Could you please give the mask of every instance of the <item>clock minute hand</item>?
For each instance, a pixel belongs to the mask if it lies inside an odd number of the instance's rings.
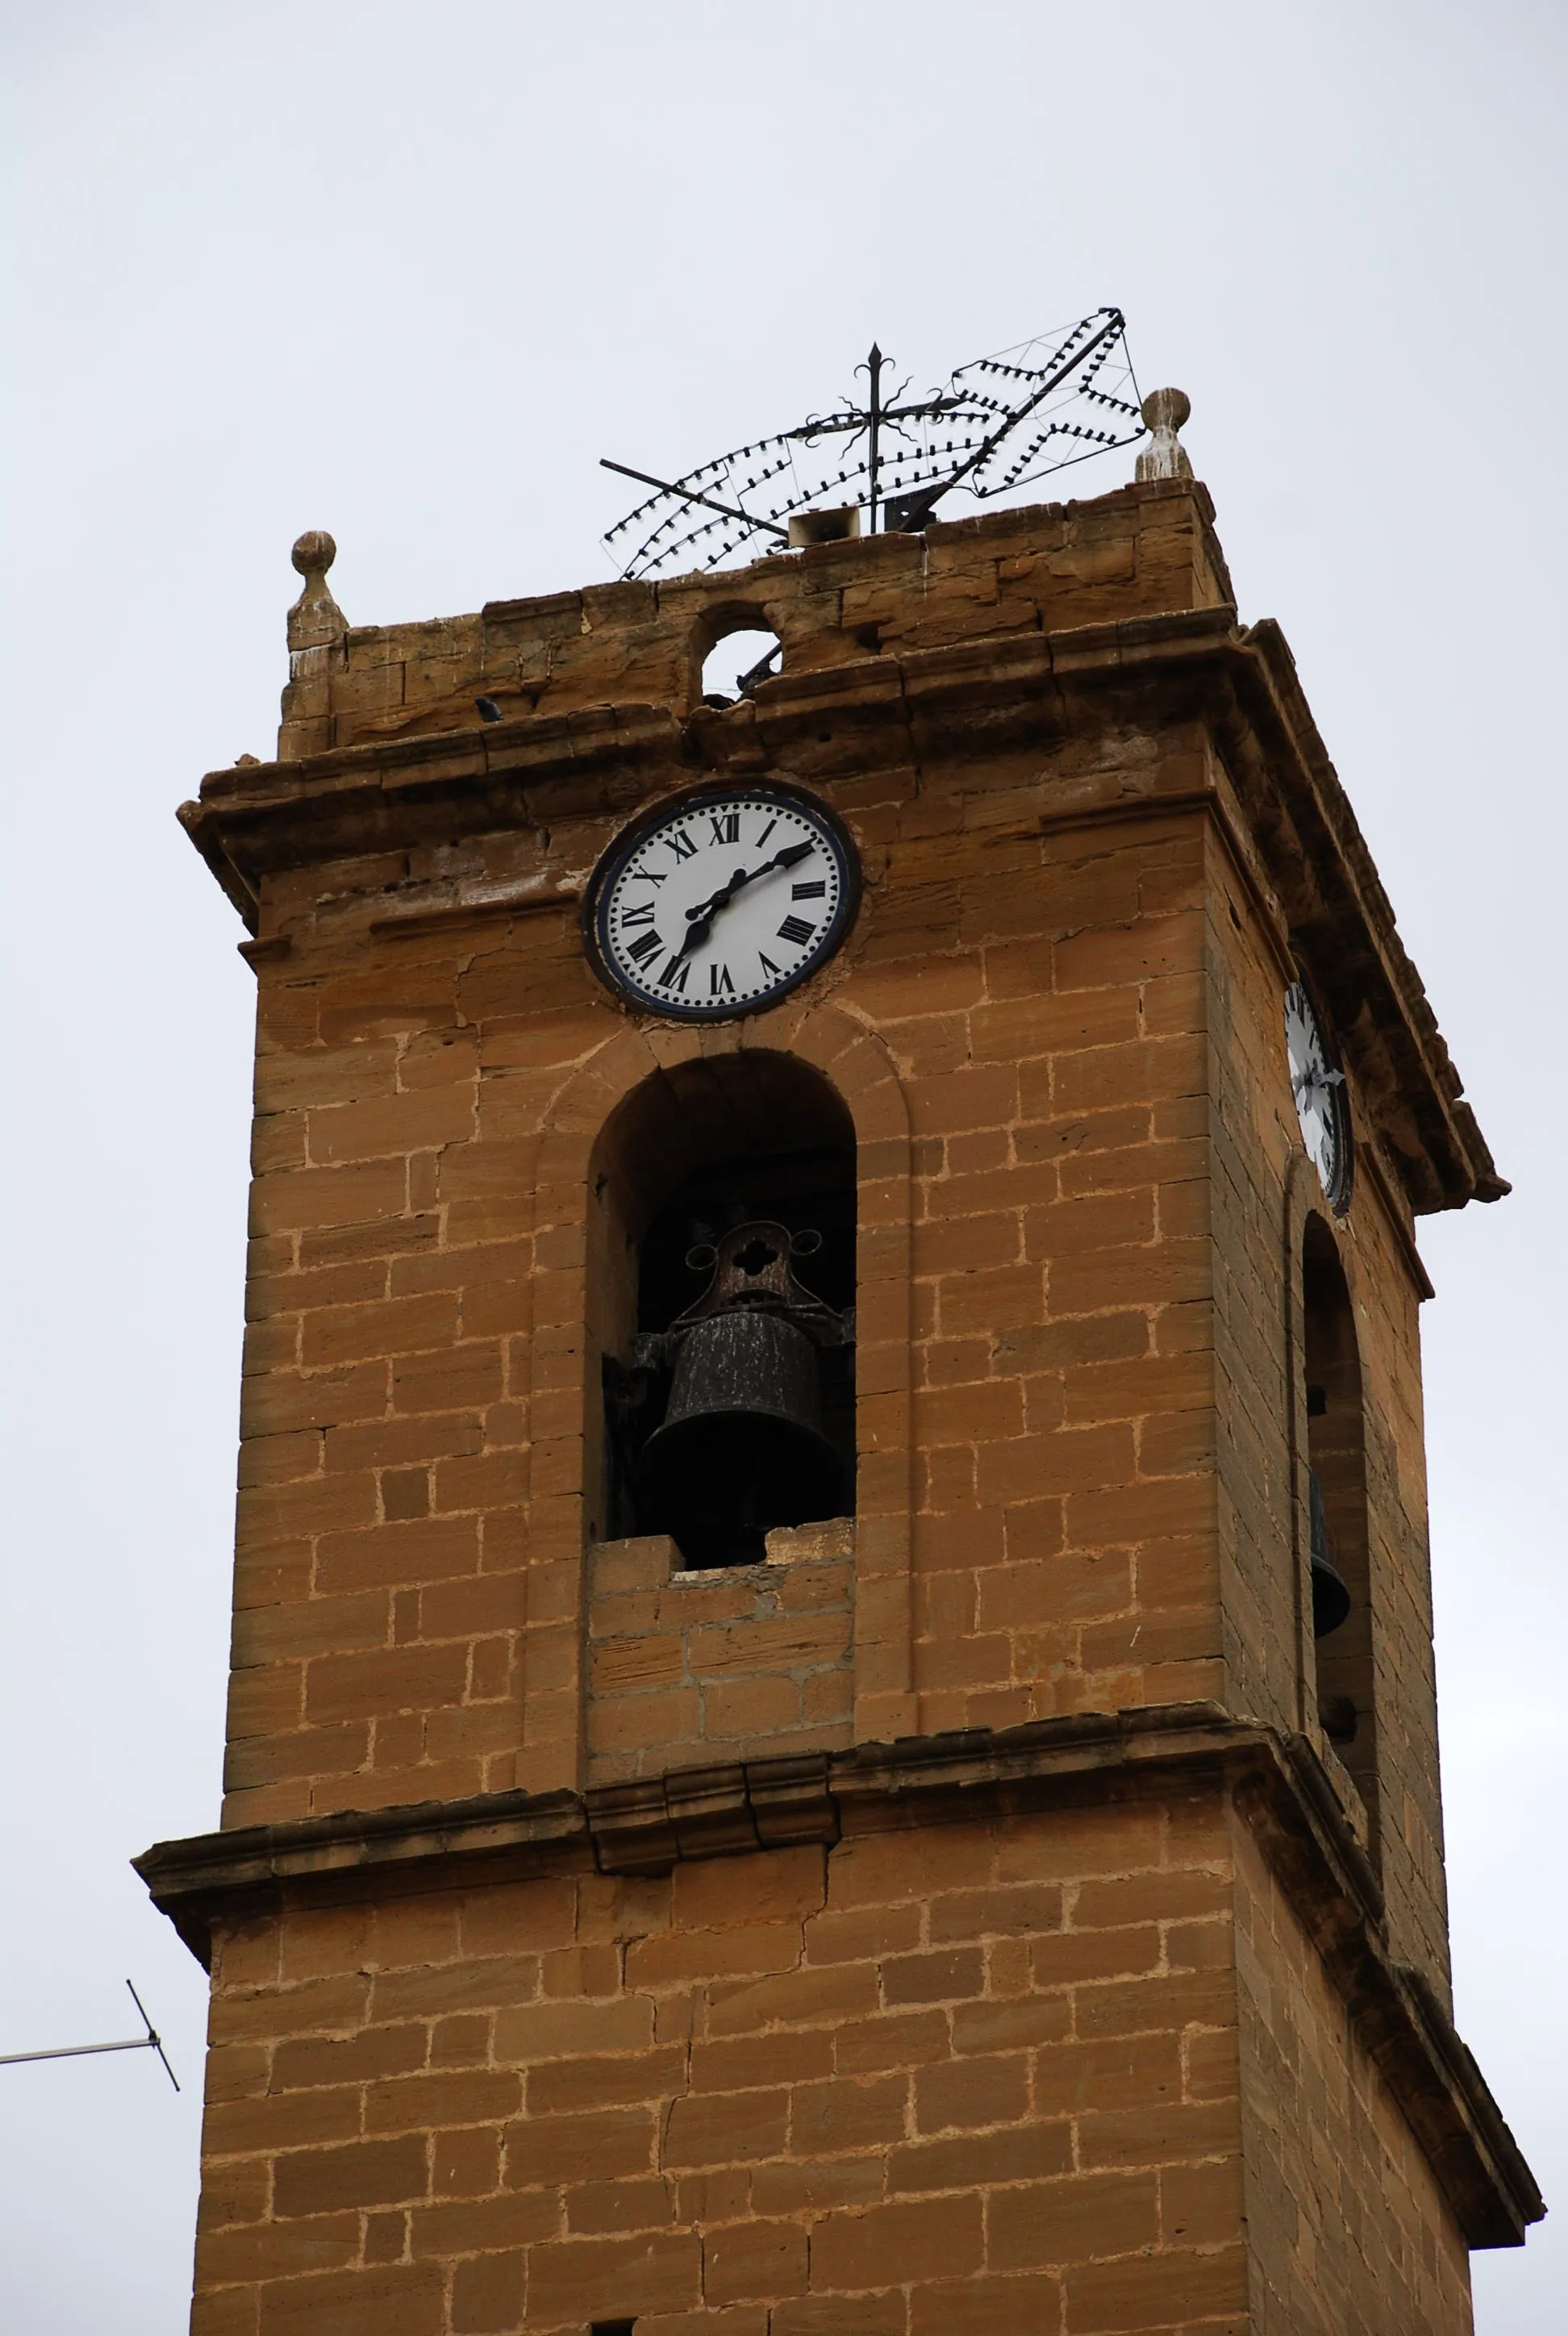
[[[749,882],[776,870],[795,865],[810,855],[815,847],[813,841],[807,841],[781,850],[769,861],[752,871],[743,881]]]
[[[677,955],[706,941],[710,935],[714,914],[729,902],[739,890],[769,872],[798,863],[815,848],[812,841],[782,849],[770,861],[751,871],[738,870],[720,891],[687,911],[689,927]]]
[[[1307,1072],[1300,1080],[1292,1082],[1293,1092],[1299,1103],[1318,1090],[1327,1092],[1344,1083],[1344,1073],[1336,1069],[1320,1073],[1314,1069]]]

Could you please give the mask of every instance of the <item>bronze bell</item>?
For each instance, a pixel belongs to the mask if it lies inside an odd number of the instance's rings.
[[[1310,1520],[1310,1578],[1314,1639],[1321,1639],[1339,1628],[1349,1616],[1352,1601],[1349,1587],[1334,1563],[1324,1502],[1317,1473],[1308,1466]]]
[[[703,1296],[660,1336],[638,1341],[641,1359],[674,1366],[665,1418],[644,1448],[638,1468],[638,1514],[644,1529],[674,1532],[688,1566],[735,1564],[762,1561],[768,1530],[840,1513],[845,1494],[845,1469],[823,1428],[818,1349],[852,1338],[852,1312],[840,1316],[795,1279],[790,1259],[820,1248],[822,1236],[759,1219],[688,1252],[687,1264],[714,1268]]]

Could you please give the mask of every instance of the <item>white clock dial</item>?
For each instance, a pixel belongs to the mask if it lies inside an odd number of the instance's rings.
[[[1315,1166],[1323,1194],[1338,1213],[1342,1213],[1349,1198],[1351,1153],[1349,1122],[1342,1071],[1335,1065],[1306,984],[1298,981],[1287,991],[1284,1008],[1286,1043],[1291,1088],[1303,1144]]]
[[[611,988],[644,1010],[687,1019],[719,1019],[760,1010],[809,977],[838,945],[853,917],[859,878],[850,841],[826,807],[792,791],[765,787],[704,793],[667,807],[616,842],[597,871],[585,902],[585,930],[595,968]]]

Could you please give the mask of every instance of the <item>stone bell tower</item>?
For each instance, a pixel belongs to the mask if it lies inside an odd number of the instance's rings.
[[[329,592],[330,538],[305,536],[278,759],[209,775],[181,820],[244,920],[258,988],[253,1199],[223,1829],[149,1851],[139,1871],[213,1978],[197,2336],[698,2336],[1457,2335],[1470,2326],[1466,2249],[1519,2243],[1541,2200],[1450,2016],[1423,1475],[1416,1215],[1503,1192],[1275,625],[1243,626],[1170,394],[1140,482],[1098,498],[785,551],[743,570],[506,601],[430,625],[350,627]],[[731,632],[771,630],[783,667],[731,702],[703,696],[703,659]]]

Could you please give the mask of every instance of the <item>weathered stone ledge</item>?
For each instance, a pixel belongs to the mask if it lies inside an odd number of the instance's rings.
[[[267,874],[287,867],[570,817],[626,818],[655,793],[703,777],[779,769],[830,789],[836,780],[972,748],[977,720],[991,745],[1047,749],[1073,726],[1080,696],[1099,699],[1099,718],[1124,718],[1154,694],[1165,717],[1203,721],[1226,774],[1203,797],[1230,818],[1250,883],[1271,891],[1269,922],[1283,936],[1313,934],[1332,1011],[1368,1095],[1387,1100],[1385,1140],[1416,1212],[1496,1198],[1506,1190],[1472,1114],[1347,800],[1304,703],[1283,635],[1270,622],[1242,632],[1228,605],[878,656],[764,682],[754,700],[722,710],[700,706],[684,719],[666,706],[618,704],[325,751],[302,759],[210,774],[180,819],[252,933]],[[1158,815],[1182,806],[1157,791],[1128,794],[1124,779],[1113,774],[1042,813],[1043,821]],[[449,900],[417,887],[405,899],[367,898],[365,910],[378,937],[405,916],[484,913],[488,904]],[[1268,806],[1283,798],[1288,823]]]
[[[1545,2211],[1533,2177],[1484,2080],[1427,1977],[1391,1961],[1383,1931],[1381,1891],[1310,1745],[1204,1702],[1052,1718],[1006,1731],[978,1730],[687,1770],[578,1794],[497,1793],[467,1801],[341,1814],[158,1844],[133,1862],[154,1901],[200,1961],[209,1961],[212,1921],[296,1900],[351,1897],[365,1886],[384,1894],[393,1874],[411,1891],[562,1872],[662,1873],[683,1861],[1129,1795],[1172,1775],[1211,1776],[1225,1786],[1316,1948],[1367,2049],[1427,2155],[1472,2247],[1516,2244]]]

